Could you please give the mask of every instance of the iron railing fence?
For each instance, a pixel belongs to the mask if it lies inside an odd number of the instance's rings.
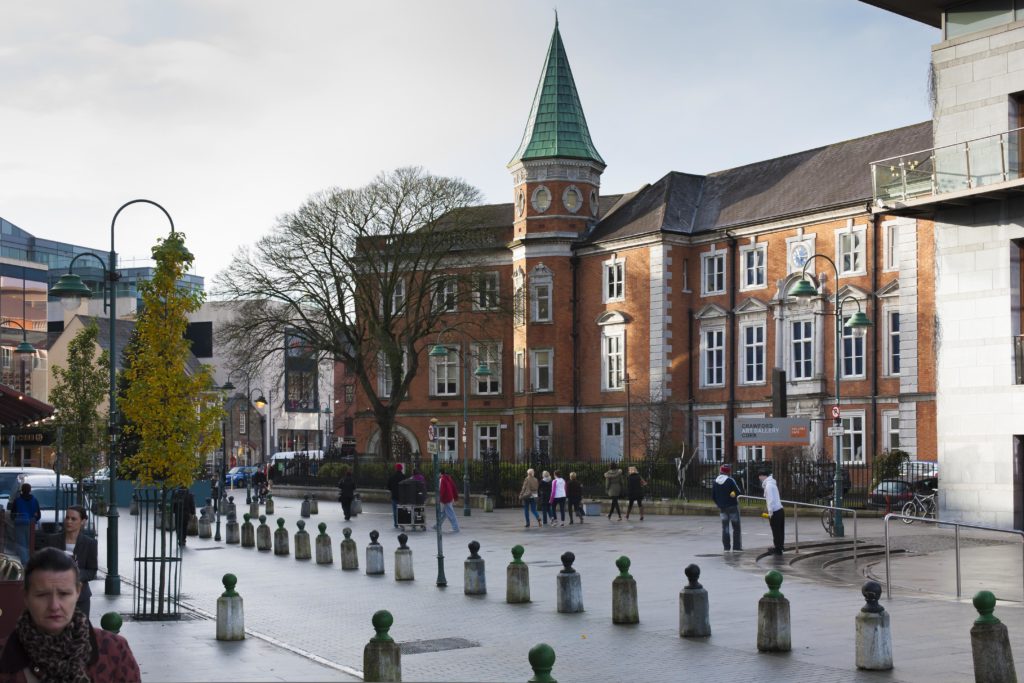
[[[164,488],[139,488],[133,492],[138,502],[134,554],[134,618],[141,620],[176,620],[181,618],[180,601],[182,555],[178,537],[178,530],[183,527],[175,522],[176,517],[183,514],[184,506],[171,490]]]

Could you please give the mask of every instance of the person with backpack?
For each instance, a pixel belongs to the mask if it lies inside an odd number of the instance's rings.
[[[28,483],[22,483],[20,495],[9,500],[8,509],[12,514],[19,557],[23,565],[27,564],[29,558],[33,550],[31,546],[31,529],[36,526],[41,518],[41,510],[38,500],[31,494],[32,486]]]
[[[739,487],[731,475],[731,465],[723,464],[720,468],[720,473],[715,480],[712,486],[712,498],[719,509],[722,526],[722,539],[725,552],[742,550],[740,516],[738,505]],[[730,524],[733,531],[730,539]]]

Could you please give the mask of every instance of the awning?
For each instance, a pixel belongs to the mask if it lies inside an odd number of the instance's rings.
[[[0,426],[4,427],[26,425],[41,419],[49,417],[54,413],[54,407],[31,397],[4,384],[0,384]]]

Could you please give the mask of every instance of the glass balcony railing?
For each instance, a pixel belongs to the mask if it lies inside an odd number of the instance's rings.
[[[940,197],[945,194],[974,190],[995,184],[1021,179],[1024,175],[1024,150],[1020,146],[1022,127],[1007,132],[943,147],[915,152],[871,163],[874,205],[878,207],[891,206],[896,202]]]

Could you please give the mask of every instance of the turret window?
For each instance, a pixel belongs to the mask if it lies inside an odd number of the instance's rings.
[[[545,186],[541,185],[534,190],[532,195],[531,202],[534,209],[539,213],[544,213],[551,206],[552,198],[550,190]]]
[[[579,189],[575,186],[568,186],[563,193],[562,199],[564,207],[571,213],[577,213],[581,207],[583,202],[583,196]]]

